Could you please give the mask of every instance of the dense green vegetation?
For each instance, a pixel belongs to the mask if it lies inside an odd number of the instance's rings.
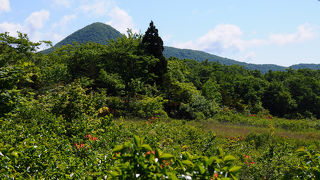
[[[257,70],[249,70],[237,65],[227,66],[216,62],[185,59],[167,58],[163,56],[163,43],[154,25],[152,22],[144,35],[134,34],[128,30],[128,36],[122,36],[116,40],[111,40],[105,45],[93,42],[63,46],[48,54],[36,53],[37,46],[44,42],[34,43],[29,41],[27,35],[21,34],[16,38],[10,36],[6,33],[0,34],[0,123],[0,179],[48,178],[55,179],[79,179],[83,178],[112,179],[228,179],[319,179],[320,175],[319,147],[320,109],[320,70],[303,69],[299,70],[271,71],[264,74]],[[264,128],[264,132],[249,133],[244,135],[226,134],[227,130],[222,128],[241,127]],[[302,139],[278,136],[279,132],[294,133],[302,133]]]
[[[307,68],[316,70],[320,68],[320,64],[301,64],[293,65],[289,67],[285,67],[277,65],[271,64],[254,64],[237,61],[230,59],[214,55],[201,51],[186,49],[180,49],[172,47],[164,46],[163,55],[167,58],[174,57],[180,59],[191,59],[196,60],[200,62],[206,60],[220,63],[224,65],[238,65],[242,66],[246,69],[253,70],[258,70],[264,73],[268,72],[269,70],[276,71],[284,71],[288,68],[296,69],[300,69]],[[121,37],[122,35],[120,32],[110,26],[103,23],[93,23],[71,34],[61,41],[57,43],[54,47],[42,51],[42,53],[46,53],[53,52],[55,49],[64,45],[72,44],[76,42],[80,44],[84,44],[88,42],[92,42],[102,44],[106,44],[108,40],[114,40]]]

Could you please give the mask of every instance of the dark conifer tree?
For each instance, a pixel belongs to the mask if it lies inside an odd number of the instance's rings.
[[[163,42],[161,38],[158,34],[158,29],[154,26],[153,21],[151,21],[149,26],[143,37],[142,42],[142,44],[147,53],[148,53],[159,59],[159,61],[156,65],[152,71],[158,76],[156,82],[158,85],[162,84],[164,76],[164,75],[167,71],[167,62],[163,54],[164,47],[163,46]]]

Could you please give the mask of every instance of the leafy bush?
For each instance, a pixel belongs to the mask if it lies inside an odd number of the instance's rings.
[[[309,149],[304,148],[306,147],[302,147],[297,150],[297,152],[299,157],[301,157],[299,164],[298,164],[291,170],[294,172],[290,172],[295,175],[296,175],[297,178],[314,179],[319,179],[320,177],[320,155],[319,151],[315,150],[315,148],[314,147],[310,147]]]
[[[116,96],[116,95],[120,96],[124,94],[125,85],[124,84],[122,81],[121,77],[118,74],[108,73],[104,70],[102,69],[100,69],[99,76],[97,81],[98,86],[102,88],[106,88],[108,93],[111,95]]]
[[[166,100],[159,96],[153,97],[143,96],[141,100],[136,100],[138,101],[133,102],[133,108],[136,113],[137,116],[145,118],[158,117],[167,117],[167,113],[163,110],[163,104],[166,103]]]
[[[238,174],[241,168],[242,167],[233,165],[236,158],[230,155],[225,155],[221,149],[219,154],[221,155],[209,157],[193,155],[187,152],[178,152],[177,156],[168,153],[164,153],[158,149],[154,150],[147,144],[143,144],[143,139],[136,136],[134,136],[134,142],[127,142],[121,145],[116,146],[113,150],[115,162],[114,163],[115,165],[110,172],[112,178],[118,177],[122,179],[190,179],[188,178],[197,179],[217,179],[222,177],[225,178],[229,177],[233,179],[238,179]]]
[[[168,115],[175,118],[196,119],[202,119],[205,117],[211,117],[216,111],[217,113],[218,105],[215,101],[208,100],[201,95],[200,91],[198,91],[192,83],[173,82],[170,87],[168,91],[169,91],[168,102],[166,105],[166,111],[170,114]]]

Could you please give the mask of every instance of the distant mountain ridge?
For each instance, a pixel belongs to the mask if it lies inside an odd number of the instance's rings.
[[[298,64],[287,67],[271,64],[256,64],[241,62],[234,60],[218,56],[201,51],[188,49],[182,49],[171,47],[165,46],[164,53],[165,58],[174,57],[181,59],[193,59],[200,62],[201,61],[206,60],[218,62],[225,65],[238,65],[242,66],[247,69],[254,70],[258,70],[264,73],[268,72],[269,70],[276,71],[283,71],[288,68],[297,69],[307,68],[317,70],[315,69],[320,69],[320,64]],[[74,42],[82,43],[93,42],[103,44],[107,44],[107,41],[113,39],[115,40],[124,35],[109,25],[100,22],[96,22],[89,25],[81,29],[76,31],[68,36],[64,39],[52,47],[41,52],[44,53],[48,53],[54,51],[55,48],[60,47],[64,45],[71,44]]]
[[[83,44],[89,42],[93,42],[101,44],[107,44],[107,41],[113,39],[115,40],[124,35],[109,25],[103,23],[97,22],[96,22],[76,31],[65,38],[52,47],[43,51],[43,53],[48,53],[54,51],[55,48],[63,46],[68,44],[72,44],[74,42],[78,42],[76,43]]]
[[[175,57],[181,59],[193,59],[198,61],[202,61],[208,59],[209,61],[213,61],[218,62],[225,65],[238,65],[242,66],[247,69],[254,70],[259,70],[264,73],[270,71],[268,70],[277,71],[283,71],[289,67],[287,67],[271,64],[254,64],[242,62],[214,55],[202,51],[186,49],[182,49],[170,47],[165,47],[164,54],[165,57]],[[296,68],[299,68],[298,64]]]

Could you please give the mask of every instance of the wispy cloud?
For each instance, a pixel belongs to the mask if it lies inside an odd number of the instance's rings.
[[[0,5],[1,3],[0,8],[0,13],[5,12],[9,12],[11,10],[10,5],[10,1],[8,0],[0,0]]]
[[[238,50],[243,48],[242,32],[240,28],[238,26],[229,24],[220,24],[215,27],[207,32],[207,33],[196,40],[195,41],[191,41],[179,43],[174,43],[174,46],[181,48],[187,48],[201,50],[206,50],[204,51],[219,53],[225,50]]]
[[[110,21],[107,21],[106,24],[108,24],[112,26],[118,30],[122,33],[124,34],[126,33],[128,28],[132,30],[133,32],[137,33],[138,31],[137,27],[136,29],[132,18],[126,11],[123,10],[118,7],[114,7],[109,13]]]
[[[70,15],[66,15],[61,18],[59,22],[55,23],[53,23],[52,27],[55,28],[57,28],[64,29],[69,22],[77,18],[77,15],[76,14],[72,14]]]
[[[21,22],[17,23],[13,22],[1,22],[0,27],[0,31],[5,32],[9,32],[11,35],[16,36],[16,32],[18,31],[29,34],[28,35],[32,41],[44,40],[51,39],[54,43],[66,36],[64,32],[68,31],[66,29],[71,21],[76,19],[77,17],[90,16],[101,19],[105,19],[105,23],[109,24],[121,32],[125,34],[127,31],[127,29],[131,29],[133,32],[137,33],[138,31],[132,18],[128,12],[118,6],[115,0],[78,0],[76,4],[74,0],[50,0],[51,4],[51,8],[55,9],[58,7],[63,7],[67,8],[73,6],[72,14],[66,14],[62,17],[58,21],[47,24],[50,18],[50,11],[44,9],[42,10],[33,12]],[[10,5],[8,0],[0,0],[1,5],[0,8],[0,13],[3,11],[10,11]],[[50,26],[51,28],[49,31],[45,32],[43,30],[45,26]]]
[[[73,2],[73,0],[53,0],[53,5],[56,6],[62,6],[68,8],[70,7]]]
[[[103,16],[108,15],[109,12],[115,4],[116,3],[112,0],[94,0],[90,1],[80,1],[82,2],[78,9],[80,12],[85,13],[90,15],[99,16]]]
[[[247,53],[242,57],[241,58],[241,59],[248,63],[250,63],[257,57],[255,52],[251,51]]]
[[[76,9],[78,9],[77,13],[85,13],[86,15],[103,17],[107,18],[105,23],[111,25],[122,33],[124,34],[126,33],[128,28],[132,30],[134,32],[138,32],[138,30],[135,26],[133,19],[125,10],[118,7],[116,1],[112,0],[94,0],[90,1],[84,0],[80,0],[80,6]]]
[[[166,45],[167,44],[170,42],[171,42],[173,35],[170,34],[166,34],[162,36],[162,39]]]
[[[26,18],[25,23],[26,28],[31,32],[35,30],[41,29],[44,25],[49,19],[50,15],[50,12],[46,10],[40,10],[42,11],[33,12],[30,16]]]
[[[25,20],[23,24],[15,23],[11,23],[5,22],[0,24],[0,31],[5,32],[9,32],[11,36],[15,36],[17,35],[17,31],[19,31],[23,33],[27,33],[31,39],[31,40],[35,41],[44,40],[45,34],[40,32],[40,30],[44,27],[45,23],[49,20],[50,14],[50,12],[46,10],[42,10],[40,11],[34,12],[29,15]],[[49,38],[50,36],[46,37]]]
[[[72,14],[70,15],[66,15],[61,18],[58,22],[52,24],[51,27],[52,27],[49,33],[53,35],[50,38],[53,42],[54,43],[58,42],[64,38],[65,37],[61,34],[65,34],[63,33],[68,30],[68,27],[69,23],[77,18],[77,16],[76,14]]]
[[[243,33],[239,27],[235,25],[229,24],[220,24],[210,30],[204,35],[193,41],[189,41],[180,43],[174,43],[173,46],[180,48],[188,48],[192,49],[203,50],[212,53],[234,52],[236,53],[240,51],[242,52],[247,50],[248,48],[253,47],[271,45],[282,45],[301,42],[309,40],[315,38],[317,35],[315,28],[308,24],[303,24],[297,27],[297,31],[293,33],[271,34],[267,37],[263,39],[244,39]]]
[[[301,42],[312,39],[317,36],[315,29],[315,28],[308,24],[303,24],[299,26],[298,25],[297,31],[293,33],[281,34],[271,34],[269,37],[269,43],[272,44],[283,45],[292,43]]]
[[[0,24],[0,32],[9,32],[11,36],[12,35],[16,35],[16,33],[17,31],[24,32],[24,27],[20,24],[12,23],[4,22]]]

